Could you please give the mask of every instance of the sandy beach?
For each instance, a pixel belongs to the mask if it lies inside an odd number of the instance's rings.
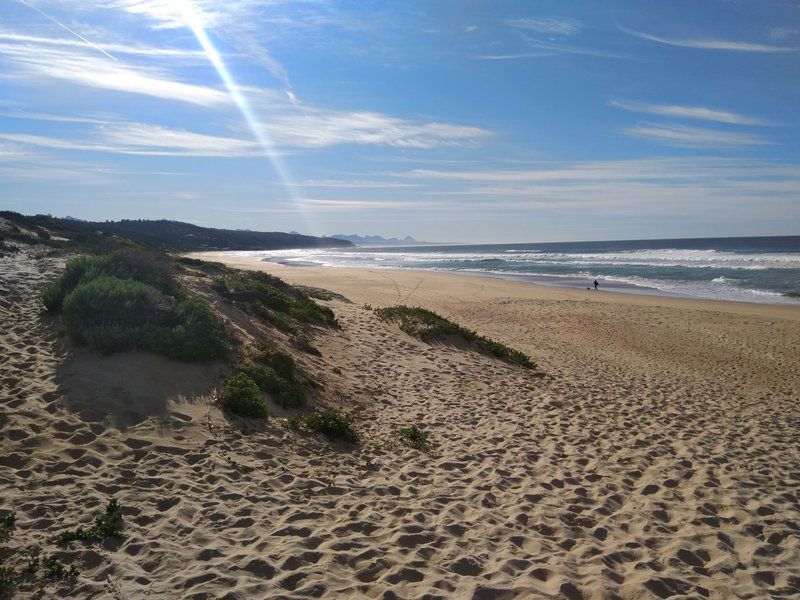
[[[352,413],[363,436],[357,448],[286,430],[279,406],[265,426],[248,428],[229,423],[213,404],[214,390],[226,364],[184,364],[134,352],[102,357],[67,348],[35,296],[64,261],[19,254],[2,258],[2,411],[1,507],[17,510],[19,539],[44,545],[62,528],[89,521],[112,495],[123,504],[126,537],[62,551],[66,563],[79,563],[84,571],[74,587],[58,586],[57,595],[85,598],[584,598],[768,598],[800,595],[800,368],[800,309],[795,307],[663,298],[543,287],[520,282],[428,272],[290,267],[215,252],[195,256],[247,269],[263,269],[292,283],[328,289],[350,299],[328,301],[343,329],[315,332],[311,339],[322,355],[295,354],[299,366],[323,385],[314,402]],[[424,344],[378,318],[364,306],[420,305],[526,353],[540,365],[540,374],[450,344]],[[421,451],[399,445],[393,432],[414,423],[429,432],[429,447]],[[247,336],[257,333],[245,316],[227,308],[229,323]],[[286,347],[281,334],[270,332],[277,347]]]

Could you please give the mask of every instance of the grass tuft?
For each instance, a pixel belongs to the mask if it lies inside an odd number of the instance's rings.
[[[399,305],[386,308],[375,309],[374,313],[383,320],[398,323],[401,330],[410,335],[428,343],[451,336],[460,337],[481,352],[522,366],[528,369],[536,369],[537,365],[525,354],[477,333],[424,308]]]
[[[109,501],[103,514],[97,517],[91,527],[86,528],[80,527],[60,533],[56,539],[58,543],[62,544],[77,540],[87,542],[101,541],[106,538],[111,537],[122,537],[123,520],[121,508],[116,499],[112,498]]]
[[[68,568],[66,568],[56,555],[50,555],[41,561],[42,568],[44,579],[60,580],[73,577],[77,577],[80,573],[80,571],[76,565],[72,565]]]
[[[408,428],[402,428],[397,431],[397,435],[402,444],[415,449],[422,449],[427,445],[428,433],[414,425]]]
[[[352,416],[344,414],[337,410],[330,410],[318,410],[310,414],[302,414],[291,417],[286,421],[290,428],[300,431],[322,433],[332,440],[342,440],[351,443],[358,443],[359,435],[353,424]]]

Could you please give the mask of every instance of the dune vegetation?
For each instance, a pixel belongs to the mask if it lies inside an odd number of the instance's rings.
[[[61,276],[47,286],[42,293],[42,302],[49,311],[60,315],[66,334],[77,343],[105,354],[123,351],[142,350],[180,360],[205,360],[226,357],[232,342],[222,322],[203,301],[190,296],[176,280],[171,260],[167,257],[156,253],[136,250],[118,250],[106,255],[84,255],[70,260]]]
[[[420,307],[411,307],[403,305],[399,305],[390,307],[375,309],[374,313],[380,318],[386,321],[398,323],[402,331],[427,343],[446,340],[448,338],[459,338],[479,352],[519,365],[527,369],[535,370],[538,366],[527,355],[506,345],[481,335],[441,316],[434,312]]]

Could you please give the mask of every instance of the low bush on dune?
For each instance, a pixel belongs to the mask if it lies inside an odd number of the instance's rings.
[[[254,271],[228,271],[217,276],[211,287],[227,299],[241,302],[251,310],[270,321],[277,327],[290,333],[296,333],[297,327],[292,321],[302,324],[317,323],[338,329],[339,324],[332,310],[319,304],[305,292],[288,284],[279,278],[262,272]]]
[[[401,330],[410,335],[428,343],[452,336],[461,338],[480,352],[520,365],[528,369],[536,369],[537,365],[525,354],[477,333],[424,308],[400,305],[391,307],[375,309],[373,313],[386,321],[398,323]]]
[[[108,276],[120,279],[132,279],[148,285],[168,295],[178,295],[181,290],[174,276],[173,269],[168,257],[151,252],[128,250],[119,250],[105,255],[83,255],[69,261],[60,277],[47,286],[42,293],[42,300],[46,308],[54,312],[60,312],[65,298],[77,286],[102,276]]]
[[[223,324],[204,302],[190,297],[178,286],[166,258],[150,253],[124,251],[101,256],[87,255],[69,261],[62,275],[44,290],[42,299],[46,307],[61,314],[66,331],[75,341],[106,354],[131,350],[142,350],[181,360],[202,360],[226,357],[228,351],[229,339]]]
[[[353,418],[349,415],[344,414],[337,410],[318,410],[312,413],[296,415],[288,419],[287,423],[290,428],[301,431],[321,433],[333,440],[341,440],[351,443],[358,443],[359,435],[353,424]]]
[[[307,381],[299,381],[296,375],[296,366],[293,358],[287,354],[260,345],[252,357],[252,362],[246,362],[238,366],[238,372],[247,375],[263,391],[269,394],[280,405],[284,408],[298,408],[305,404],[306,398],[303,388],[303,383],[311,383]]]
[[[266,418],[268,414],[267,408],[260,389],[256,382],[243,372],[239,373],[225,382],[220,393],[220,403],[223,410],[235,415],[248,418]]]

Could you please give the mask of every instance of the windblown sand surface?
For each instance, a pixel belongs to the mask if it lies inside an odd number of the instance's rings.
[[[70,350],[57,340],[54,323],[42,318],[35,292],[54,273],[59,261],[21,254],[0,259],[0,370],[1,398],[0,509],[16,509],[20,521],[14,544],[46,544],[56,532],[91,520],[113,494],[125,510],[125,538],[91,546],[74,543],[62,552],[65,562],[81,562],[84,571],[74,587],[49,587],[74,597],[158,598],[548,598],[787,597],[800,595],[800,309],[625,296],[545,288],[513,282],[430,273],[292,268],[224,256],[239,266],[267,269],[291,282],[331,289],[353,302],[329,301],[344,328],[318,332],[312,340],[323,356],[295,355],[303,369],[325,386],[316,401],[354,413],[365,440],[358,449],[287,431],[277,416],[259,428],[228,422],[211,403],[224,364],[186,365],[135,353],[102,358]],[[542,366],[543,377],[462,348],[419,343],[361,306],[422,305],[527,353]],[[392,431],[413,423],[430,432],[430,449],[421,452],[397,445]],[[249,336],[252,325],[234,309],[225,309],[231,324]]]

